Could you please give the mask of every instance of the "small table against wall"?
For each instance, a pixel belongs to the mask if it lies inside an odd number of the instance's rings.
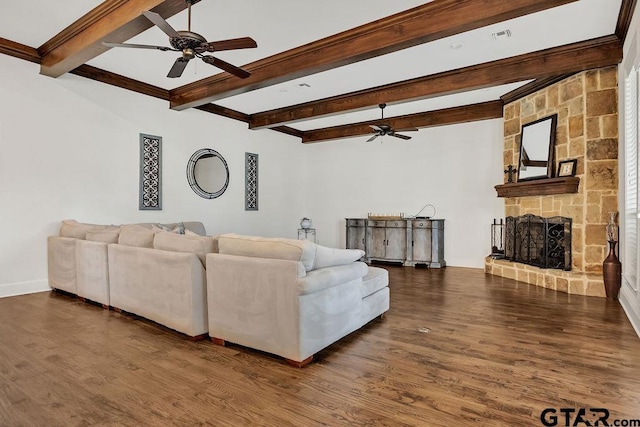
[[[301,240],[307,240],[316,243],[316,229],[314,228],[308,228],[304,229],[300,228],[299,230],[298,228],[298,239]]]

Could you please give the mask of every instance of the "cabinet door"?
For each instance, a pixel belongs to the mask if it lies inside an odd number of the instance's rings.
[[[349,226],[347,229],[347,249],[356,249],[365,250],[365,227],[355,227]]]
[[[413,240],[412,253],[412,260],[415,262],[430,262],[432,259],[432,249],[431,244],[432,232],[431,228],[413,228],[412,233]]]
[[[386,249],[386,237],[385,228],[379,227],[370,227],[370,253],[368,254],[369,258],[385,259]]]
[[[387,241],[385,258],[391,260],[405,260],[406,256],[406,247],[407,241],[406,232],[406,228],[399,228],[386,228],[386,237]]]

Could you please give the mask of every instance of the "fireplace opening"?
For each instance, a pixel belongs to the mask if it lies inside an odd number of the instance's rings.
[[[567,271],[571,270],[571,259],[572,255],[571,240],[572,219],[560,216],[548,218],[528,214],[523,216],[513,217],[506,217],[504,229],[500,234],[504,236],[504,258],[508,260],[547,269],[559,269]]]

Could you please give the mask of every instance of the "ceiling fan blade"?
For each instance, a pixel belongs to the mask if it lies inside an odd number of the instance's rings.
[[[225,61],[219,59],[212,56],[202,56],[202,60],[207,63],[230,73],[240,78],[246,78],[250,76],[250,73]]]
[[[380,134],[376,134],[374,135],[367,140],[366,142],[370,142],[377,138],[379,135]]]
[[[207,42],[208,47],[207,51],[210,52],[219,51],[240,49],[253,48],[257,48],[257,43],[252,38],[248,37],[241,38],[231,39],[226,40]]]
[[[148,11],[142,11],[143,15],[170,37],[175,38],[181,38],[180,34],[160,15],[154,12]]]
[[[397,129],[396,132],[406,132],[417,131],[420,129],[416,128],[404,128],[402,129]]]
[[[384,132],[384,130],[380,127],[376,125],[369,125],[369,127],[370,127],[376,131],[380,132],[380,131]]]
[[[177,58],[172,67],[167,75],[167,77],[172,78],[177,78],[181,76],[187,65],[189,61],[189,60],[182,57],[178,57],[180,58]]]
[[[178,51],[170,47],[163,46],[147,45],[137,44],[119,43],[107,42],[103,42],[102,45],[109,47],[116,47],[135,48],[150,49],[154,49],[164,51]]]
[[[405,140],[408,140],[412,138],[412,137],[395,133],[390,133],[387,135],[391,136]]]

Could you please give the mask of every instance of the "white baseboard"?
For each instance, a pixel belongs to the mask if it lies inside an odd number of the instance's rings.
[[[640,338],[640,315],[634,308],[634,306],[637,306],[637,302],[636,297],[633,290],[624,285],[622,285],[619,301],[637,334]]]
[[[44,279],[42,280],[30,281],[0,284],[0,298],[28,294],[32,293],[48,291],[51,289],[48,284],[48,280]]]

